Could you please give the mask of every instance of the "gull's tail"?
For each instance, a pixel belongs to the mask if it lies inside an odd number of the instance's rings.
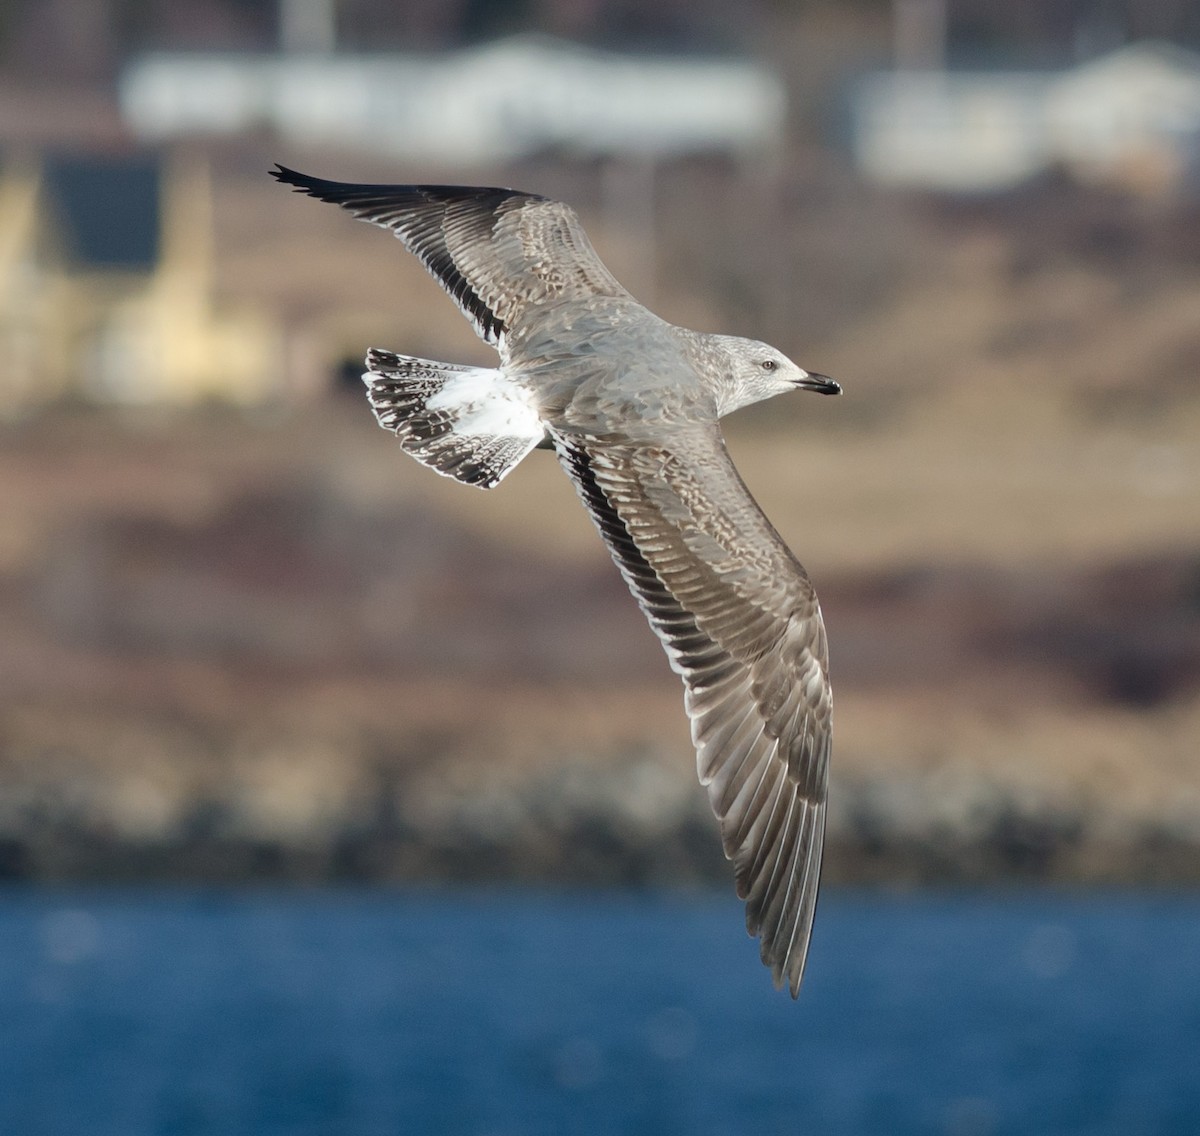
[[[364,377],[369,399],[380,425],[396,434],[406,452],[439,473],[485,490],[496,485],[543,439],[545,433],[532,396],[500,370],[463,366],[398,355],[374,348],[368,352]]]

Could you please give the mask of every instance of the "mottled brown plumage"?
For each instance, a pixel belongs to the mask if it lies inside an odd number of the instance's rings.
[[[593,250],[573,211],[559,202],[506,189],[430,186],[365,186],[323,181],[280,168],[276,178],[394,232],[442,284],[502,360],[498,370],[464,368],[372,351],[365,376],[378,417],[418,460],[472,485],[493,486],[540,440],[553,444],[627,583],[683,680],[701,782],[707,791],[764,962],[795,997],[803,974],[815,906],[824,829],[832,712],[825,633],[815,592],[805,571],[756,505],[729,458],[717,423],[722,414],[793,388],[838,393],[837,383],[805,371],[765,343],[674,328],[643,308],[615,280]]]

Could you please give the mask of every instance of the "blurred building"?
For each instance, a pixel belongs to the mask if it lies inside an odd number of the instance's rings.
[[[1050,143],[1054,156],[1084,180],[1108,182],[1151,192],[1195,187],[1200,141],[1200,55],[1167,43],[1141,43],[1103,56],[1062,75],[1047,94],[1046,113]]]
[[[761,64],[741,59],[618,55],[543,36],[517,36],[469,50],[435,55],[348,55],[325,50],[264,55],[176,54],[149,56],[132,62],[120,78],[122,114],[135,135],[150,142],[195,135],[220,136],[266,129],[295,144],[354,147],[399,159],[476,166],[558,149],[594,156],[631,154],[668,157],[691,152],[739,153],[779,142],[784,126],[787,99],[779,78]]]
[[[1062,168],[1082,180],[1144,193],[1194,193],[1200,152],[1200,56],[1169,44],[1149,42],[1131,45],[1061,73],[956,72],[937,69],[901,70],[869,76],[855,94],[853,145],[858,164],[872,179],[887,184],[958,191],[1002,189],[1050,168]]]
[[[1042,169],[1048,163],[1044,110],[1049,80],[1036,75],[997,73],[967,74],[932,70],[882,73],[866,78],[855,96],[853,144],[858,165],[872,179],[885,184],[965,191],[1011,186]]]
[[[280,335],[269,319],[251,306],[225,307],[214,295],[212,197],[207,165],[183,154],[168,160],[155,156],[72,155],[10,158],[0,176],[0,411],[8,414],[67,395],[133,403],[193,403],[211,398],[247,403],[262,400],[272,385],[272,360],[278,357]]]

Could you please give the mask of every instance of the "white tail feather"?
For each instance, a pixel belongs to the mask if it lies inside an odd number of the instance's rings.
[[[374,348],[367,354],[367,372],[363,375],[371,405],[381,426],[395,433],[405,451],[436,472],[484,489],[497,485],[545,435],[533,397],[499,370],[469,367],[398,355]]]

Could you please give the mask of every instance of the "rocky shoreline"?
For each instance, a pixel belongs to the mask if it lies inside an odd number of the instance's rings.
[[[152,882],[239,883],[250,882],[407,884],[513,882],[540,884],[683,887],[732,883],[706,803],[682,770],[655,756],[599,762],[581,760],[534,770],[512,783],[495,776],[480,785],[436,785],[425,772],[406,777],[396,769],[356,770],[362,782],[319,816],[307,801],[291,817],[280,803],[256,798],[248,787],[196,794],[169,819],[139,832],[133,818],[147,809],[145,784],[106,785],[93,796],[77,781],[68,802],[7,780],[0,836],[0,881],[70,883]],[[904,886],[1003,883],[1200,886],[1200,816],[1182,811],[1173,816],[1072,806],[979,781],[932,776],[834,782],[823,875],[828,883]]]

